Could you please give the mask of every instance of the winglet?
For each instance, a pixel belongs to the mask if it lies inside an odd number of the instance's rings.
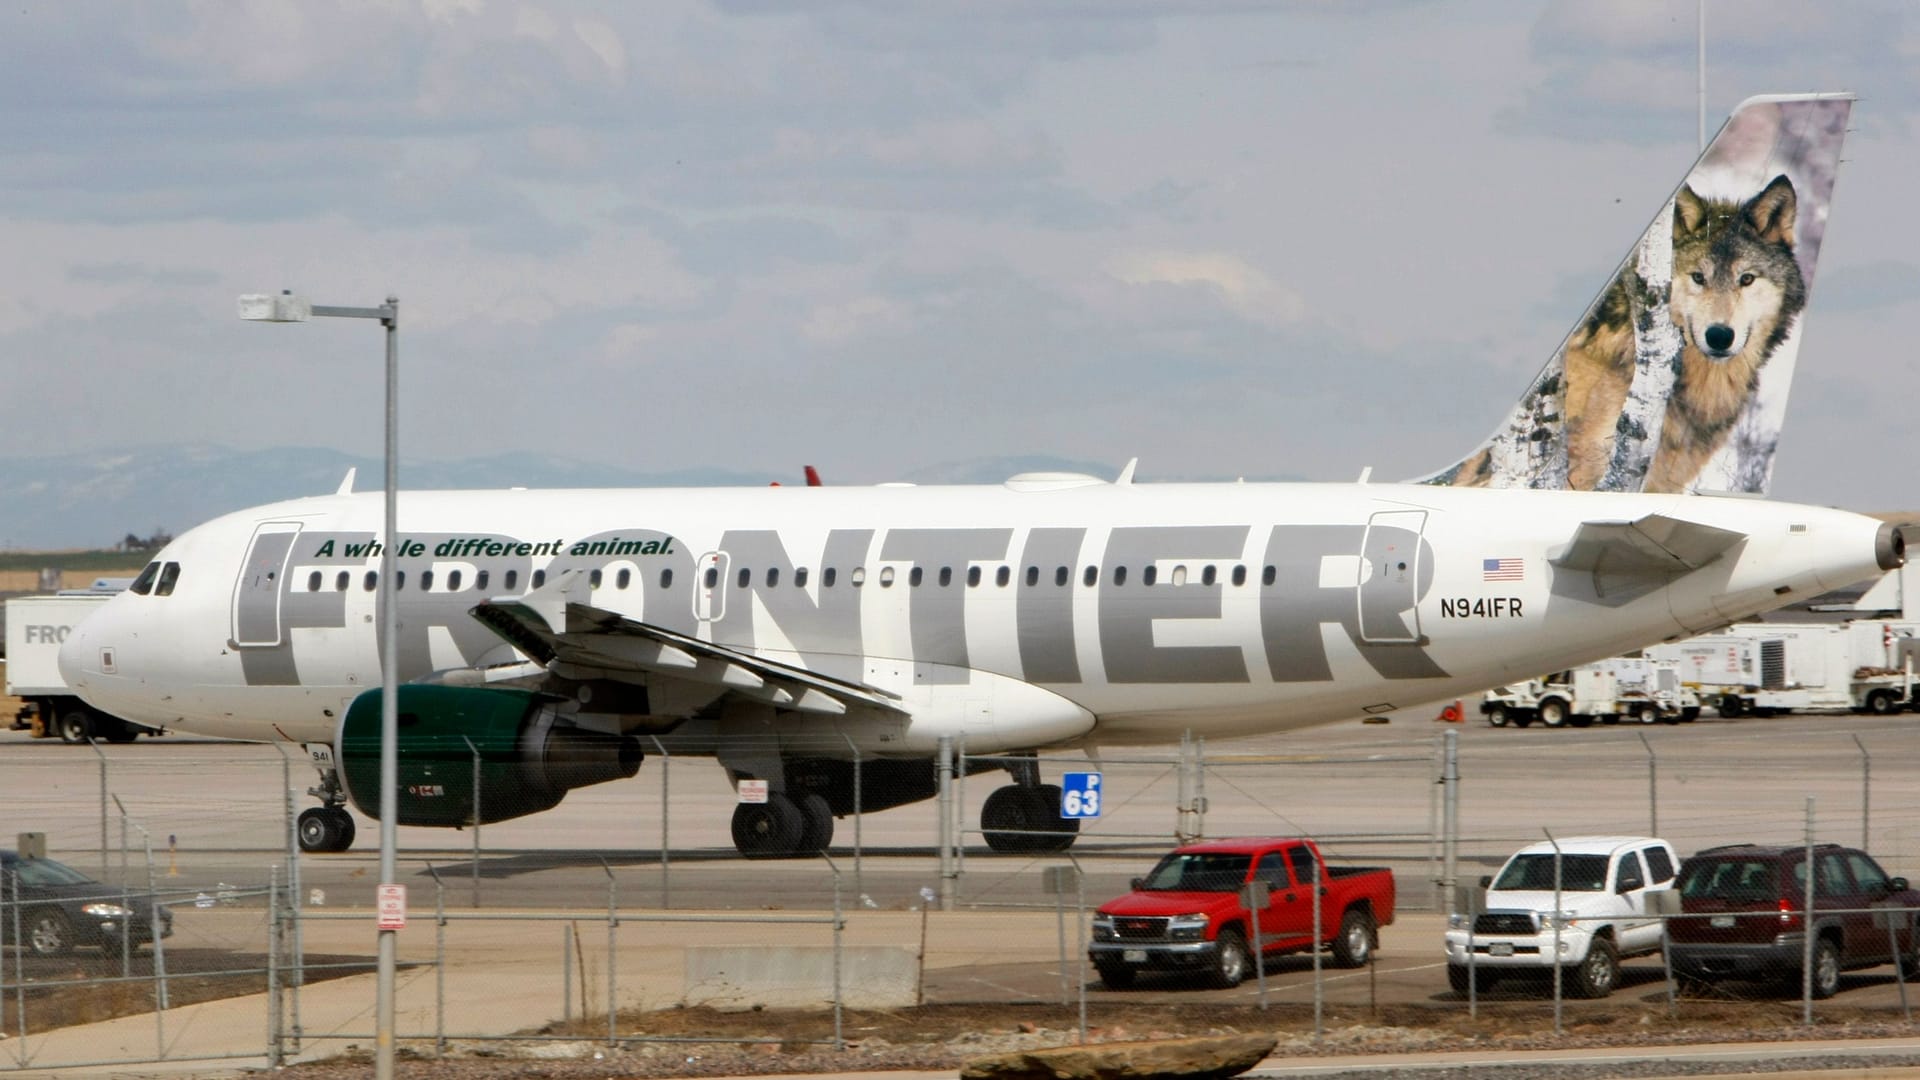
[[[1500,427],[1466,458],[1418,482],[1449,485],[1615,491],[1764,493],[1768,487],[1853,97],[1849,93],[1752,97],[1737,108]]]
[[[1139,459],[1135,457],[1129,459],[1114,482],[1116,486],[1127,486],[1132,484]]]
[[[335,495],[348,495],[352,493],[357,473],[357,467],[349,467],[342,482],[337,490]]]

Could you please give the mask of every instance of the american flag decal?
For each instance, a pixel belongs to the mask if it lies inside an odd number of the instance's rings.
[[[1518,581],[1523,579],[1523,560],[1519,558],[1488,558],[1483,560],[1483,580],[1487,582],[1510,581]]]

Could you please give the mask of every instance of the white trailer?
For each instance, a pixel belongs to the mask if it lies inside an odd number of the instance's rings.
[[[12,730],[31,730],[36,737],[57,736],[72,744],[99,738],[110,742],[129,742],[141,734],[160,734],[154,730],[96,710],[80,699],[63,680],[57,667],[58,650],[73,628],[126,584],[118,579],[101,579],[93,589],[66,591],[53,595],[14,598],[6,602],[6,693],[25,702],[12,719]]]
[[[1850,623],[1758,623],[1738,625],[1723,632],[1647,649],[1644,655],[1675,663],[1703,699],[1716,703],[1722,716],[1765,715],[1787,712],[1860,712],[1883,714],[1914,706],[1914,668],[1920,664],[1920,622],[1864,620]]]

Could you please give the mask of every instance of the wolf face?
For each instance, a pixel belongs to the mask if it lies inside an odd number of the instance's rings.
[[[1675,385],[1644,491],[1685,491],[1723,444],[1758,388],[1760,369],[1791,331],[1806,302],[1806,285],[1793,249],[1797,206],[1794,187],[1781,175],[1745,203],[1703,200],[1687,185],[1675,198],[1673,222],[1674,260],[1668,312],[1683,339]]]

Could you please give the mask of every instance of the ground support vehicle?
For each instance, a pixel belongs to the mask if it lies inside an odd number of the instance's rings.
[[[1920,623],[1864,620],[1849,623],[1813,624],[1761,623],[1737,625],[1724,632],[1649,648],[1644,655],[1679,664],[1683,679],[1725,716],[1768,715],[1790,712],[1855,712],[1886,714],[1915,706],[1915,654],[1920,652]]]
[[[6,694],[22,699],[24,704],[11,719],[12,730],[29,730],[37,737],[57,736],[67,743],[83,743],[93,738],[116,743],[130,742],[142,734],[160,734],[155,730],[94,709],[71,691],[60,674],[56,661],[60,646],[74,627],[125,585],[117,579],[104,579],[92,589],[69,591],[47,596],[17,597],[6,602]]]
[[[118,950],[124,942],[136,946],[172,935],[172,911],[148,893],[127,894],[122,890],[92,879],[67,865],[42,857],[28,857],[8,849],[0,852],[0,943],[13,944],[16,924],[19,929],[19,944],[36,956],[61,956],[81,946]]]
[[[1780,980],[1795,991],[1801,987],[1807,959],[1806,845],[1742,845],[1709,848],[1685,860],[1678,879],[1682,914],[1669,920],[1669,959],[1676,976],[1687,982],[1712,983],[1725,979]],[[1811,994],[1824,999],[1837,992],[1842,971],[1898,961],[1910,978],[1920,969],[1920,949],[1910,912],[1920,906],[1920,898],[1905,878],[1888,875],[1865,851],[1826,843],[1812,849],[1816,872],[1812,907]],[[1884,918],[1877,919],[1875,908],[1892,908],[1892,942]]]
[[[1134,879],[1132,892],[1102,905],[1094,916],[1088,955],[1105,984],[1116,989],[1129,986],[1144,971],[1200,973],[1216,987],[1233,987],[1254,973],[1254,948],[1265,958],[1328,947],[1334,964],[1345,967],[1365,966],[1378,944],[1378,928],[1393,922],[1396,893],[1391,869],[1327,866],[1313,840],[1298,838],[1240,838],[1199,843],[1178,848],[1164,856],[1146,877]],[[1318,882],[1320,937],[1314,938],[1314,882]],[[1245,903],[1250,885],[1254,893],[1254,911]]]
[[[1595,719],[1612,724],[1624,719],[1647,724],[1690,722],[1699,715],[1700,698],[1682,682],[1677,664],[1638,658],[1615,658],[1487,691],[1479,709],[1493,727],[1528,727],[1536,720],[1550,727],[1590,725]]]
[[[1605,998],[1618,981],[1620,960],[1659,953],[1663,933],[1651,896],[1673,888],[1677,860],[1670,844],[1652,837],[1596,836],[1560,840],[1557,853],[1552,843],[1531,844],[1512,855],[1497,875],[1482,881],[1488,888],[1483,911],[1451,914],[1445,940],[1450,986],[1464,992],[1475,979],[1482,990],[1507,975],[1551,972],[1555,964],[1563,968],[1564,984],[1573,997]]]

